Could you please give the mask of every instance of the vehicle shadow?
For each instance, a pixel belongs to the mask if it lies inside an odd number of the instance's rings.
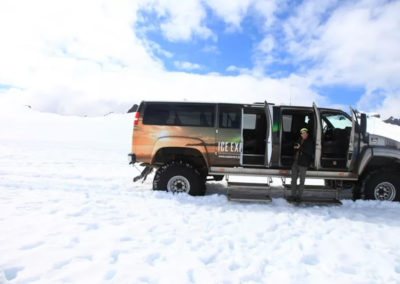
[[[284,191],[281,185],[271,188],[270,195],[273,201],[269,203],[255,202],[231,202],[227,200],[232,206],[232,210],[236,210],[252,212],[262,212],[285,213],[298,215],[298,214],[310,216],[310,214],[331,220],[334,219],[346,219],[355,222],[361,222],[379,225],[387,225],[400,227],[400,219],[398,218],[400,211],[400,202],[379,201],[371,200],[359,200],[355,201],[351,200],[351,192],[346,192],[341,200],[343,204],[338,206],[332,205],[293,205],[285,200]],[[225,182],[213,182],[207,184],[207,191],[206,196],[209,197],[214,195],[227,196],[227,186]],[[303,196],[313,196],[316,192],[309,192],[305,191]],[[286,190],[286,194],[290,194],[290,190]],[[212,203],[207,204],[212,206]]]
[[[217,211],[222,213],[226,211],[235,212],[239,214],[253,213],[260,214],[286,214],[293,215],[293,218],[300,216],[306,217],[311,220],[315,218],[321,218],[325,220],[330,221],[345,219],[354,222],[362,222],[368,224],[374,224],[378,226],[393,226],[400,227],[400,219],[398,218],[400,211],[400,202],[394,202],[366,200],[360,200],[354,201],[350,199],[341,199],[343,204],[339,206],[313,205],[301,205],[297,206],[290,203],[285,200],[283,190],[281,186],[272,187],[270,194],[272,198],[272,202],[267,203],[261,202],[239,202],[229,201],[227,197],[227,185],[225,181],[219,182],[211,182],[207,183],[207,190],[205,196],[192,196],[185,194],[174,194],[162,191],[154,192],[150,190],[154,198],[172,200],[186,206],[191,206],[206,207],[210,210],[218,209]],[[305,192],[304,196],[315,194],[316,193]]]

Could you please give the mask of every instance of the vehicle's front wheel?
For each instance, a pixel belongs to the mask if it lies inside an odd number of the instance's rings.
[[[365,195],[366,199],[378,200],[395,201],[400,201],[400,177],[396,174],[392,172],[387,172],[381,171],[376,173],[375,173],[368,177],[365,184]]]
[[[164,165],[158,169],[155,175],[153,182],[153,190],[163,190],[175,193],[187,193],[194,196],[199,196],[205,194],[205,180],[196,169],[192,168],[194,167],[188,163],[185,163],[181,161],[174,161]]]

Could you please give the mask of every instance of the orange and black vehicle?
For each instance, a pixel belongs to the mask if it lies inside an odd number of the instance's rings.
[[[293,143],[299,139],[299,129],[307,128],[315,145],[315,153],[312,165],[306,174],[307,178],[323,179],[334,187],[343,186],[352,186],[355,198],[364,198],[394,200],[400,200],[400,175],[390,174],[400,172],[400,142],[366,132],[366,115],[350,109],[350,115],[341,110],[334,109],[300,106],[276,106],[267,102],[248,104],[145,101],[135,108],[134,127],[132,139],[132,150],[129,155],[131,164],[138,163],[146,168],[134,181],[144,178],[155,169],[153,189],[188,193],[192,195],[205,195],[207,180],[220,180],[226,175],[248,175],[285,178],[290,176],[290,169],[293,162]]]

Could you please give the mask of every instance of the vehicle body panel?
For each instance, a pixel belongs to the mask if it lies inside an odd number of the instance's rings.
[[[364,172],[371,160],[375,157],[389,158],[400,163],[400,142],[380,136],[370,134],[367,141],[362,141],[356,112],[351,109],[352,126],[346,165],[348,169],[327,169],[321,167],[322,143],[322,129],[321,114],[325,111],[344,114],[341,110],[319,108],[313,103],[313,107],[277,106],[268,105],[267,102],[255,105],[231,104],[215,104],[215,127],[156,125],[143,125],[143,116],[145,109],[145,102],[139,106],[140,115],[134,130],[132,140],[132,152],[135,156],[135,160],[147,164],[152,164],[156,153],[161,149],[175,147],[189,148],[199,151],[206,162],[209,174],[256,174],[286,177],[290,176],[289,166],[283,166],[281,162],[282,138],[283,123],[282,118],[282,112],[286,110],[293,110],[309,112],[313,112],[315,121],[313,128],[316,149],[314,165],[307,173],[307,177],[344,180],[355,180]],[[266,140],[264,164],[259,168],[255,169],[251,167],[241,166],[240,157],[243,152],[242,122],[239,128],[223,128],[219,126],[219,107],[230,105],[242,109],[258,108],[266,114]]]
[[[215,135],[215,129],[212,127],[192,127],[178,126],[156,125],[143,125],[143,117],[141,113],[138,123],[135,127],[132,142],[132,153],[136,153],[136,159],[141,162],[151,164],[154,157],[158,150],[164,147],[186,147],[198,150],[203,156],[207,163],[214,158],[213,155],[216,150]]]

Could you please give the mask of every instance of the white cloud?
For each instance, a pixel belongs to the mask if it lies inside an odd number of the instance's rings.
[[[173,53],[168,51],[164,49],[157,43],[153,41],[149,40],[143,40],[142,43],[143,45],[148,47],[148,50],[152,51],[158,55],[160,55],[167,58],[171,58],[173,57]]]
[[[296,7],[291,16],[283,25],[284,30],[287,38],[290,44],[299,44],[299,42],[308,44],[315,36],[319,36],[320,32],[320,26],[323,25],[325,15],[329,9],[332,9],[338,0],[316,1],[306,0]],[[299,48],[298,46],[295,47]]]
[[[188,40],[194,37],[206,38],[214,36],[205,23],[206,15],[204,6],[195,1],[153,1],[149,2],[141,1],[72,1],[61,3],[43,0],[33,1],[4,1],[0,3],[0,31],[3,41],[0,47],[0,83],[17,87],[3,92],[22,100],[41,110],[72,114],[102,114],[112,111],[123,111],[141,100],[180,100],[250,102],[267,100],[271,102],[310,105],[313,100],[323,106],[328,102],[309,88],[317,82],[321,84],[340,82],[352,84],[365,84],[368,94],[375,95],[374,90],[379,87],[385,90],[382,103],[377,107],[395,112],[393,105],[398,102],[399,53],[396,48],[399,42],[398,2],[369,2],[375,5],[348,4],[334,11],[331,17],[322,22],[322,16],[328,8],[319,7],[316,12],[304,13],[310,16],[318,14],[317,19],[310,20],[305,24],[308,28],[300,27],[292,33],[310,34],[301,46],[298,37],[287,32],[288,44],[295,42],[291,50],[296,60],[313,59],[318,63],[312,71],[279,79],[266,78],[262,73],[232,66],[228,67],[227,71],[238,72],[238,76],[223,76],[216,74],[200,75],[181,72],[168,72],[156,55],[170,57],[174,56],[155,43],[137,39],[133,28],[137,22],[137,10],[143,6],[157,11],[164,34],[171,40]],[[222,7],[218,14],[227,23],[237,27],[250,9],[263,6],[261,1],[248,1],[232,6],[232,18]],[[269,37],[259,44],[259,50],[267,54],[281,47],[275,38]],[[266,4],[262,13],[265,17],[265,28],[272,26],[278,1],[271,5]],[[195,70],[201,68],[200,64],[177,62],[182,70]],[[181,4],[181,10],[173,8]]]
[[[203,0],[209,8],[210,7],[213,12],[228,25],[227,31],[229,32],[240,31],[243,19],[251,13],[252,16],[261,16],[264,20],[264,26],[260,29],[267,29],[273,24],[276,19],[275,17],[275,13],[278,9],[278,7],[282,8],[284,4],[282,0],[211,0]]]
[[[270,35],[268,36],[266,36],[257,46],[257,50],[258,50],[264,53],[268,53],[272,51],[275,47],[275,42],[274,38]]]
[[[241,22],[246,14],[249,7],[252,1],[253,0],[205,0],[206,4],[221,18],[231,27],[230,31],[233,31],[240,28]]]
[[[383,90],[377,90],[373,92],[368,92],[361,97],[357,104],[357,108],[363,111],[378,113],[384,118],[388,118],[388,117],[392,116],[396,118],[400,118],[400,113],[399,109],[400,103],[400,89],[396,91],[390,92]]]
[[[234,72],[244,75],[250,75],[252,74],[252,70],[251,70],[247,68],[242,68],[232,65],[231,65],[226,68],[227,73],[228,72]]]
[[[79,114],[100,115],[112,111],[123,111],[141,100],[181,100],[247,102],[267,100],[274,103],[288,102],[291,96],[293,102],[310,105],[312,101],[321,99],[317,94],[309,90],[309,83],[302,77],[293,77],[281,80],[254,77],[250,75],[224,76],[216,74],[200,75],[166,71],[161,63],[153,54],[158,47],[138,39],[133,29],[137,20],[136,16],[139,6],[135,1],[77,1],[59,2],[41,0],[33,2],[27,1],[4,1],[0,3],[0,32],[3,40],[0,46],[0,83],[15,86],[13,89],[3,91],[2,98],[14,98],[39,110],[69,114]]]
[[[399,109],[400,103],[400,91],[396,92],[398,93],[393,93],[387,94],[381,104],[380,104],[376,107],[371,108],[372,111],[382,114],[383,118],[387,118],[391,116],[395,117],[396,118],[400,118],[400,113]]]
[[[276,20],[276,15],[274,14],[278,11],[282,11],[287,9],[287,3],[283,0],[273,0],[269,1],[261,0],[255,0],[252,7],[255,13],[262,15],[263,19],[264,19],[263,26],[262,28],[266,31],[269,31],[270,27],[274,24]]]
[[[264,28],[271,26],[275,20],[275,13],[279,6],[283,6],[283,0],[271,0],[267,1],[263,0],[187,0],[183,1],[179,0],[141,0],[140,7],[148,12],[154,12],[157,16],[157,20],[162,33],[167,40],[172,41],[188,41],[196,37],[203,39],[210,38],[217,42],[217,36],[207,25],[207,13],[206,8],[209,10],[227,25],[226,31],[229,32],[241,31],[241,24],[244,18],[249,15],[249,11],[264,18]],[[145,17],[139,19],[147,25],[151,25],[150,30],[153,30],[156,23],[149,21]],[[145,31],[150,28],[146,26],[142,28]]]
[[[367,0],[344,2],[330,1],[305,1],[297,9],[294,15],[284,24],[285,38],[285,44],[292,55],[292,63],[308,67],[301,71],[303,75],[311,79],[314,85],[338,84],[364,87],[366,91],[365,95],[359,101],[357,107],[374,111],[380,111],[383,115],[394,112],[393,108],[387,103],[397,101],[396,97],[400,89],[400,82],[397,77],[400,72],[400,23],[399,19],[400,11],[400,1]],[[309,61],[314,64],[310,68]]]
[[[198,64],[193,63],[185,61],[174,61],[174,66],[179,69],[184,70],[190,71],[202,69],[202,67]]]
[[[311,58],[318,58],[321,62],[316,71],[321,78],[322,83],[345,83],[359,85],[364,85],[370,90],[378,88],[391,88],[400,86],[398,75],[400,71],[400,23],[399,19],[400,11],[400,1],[384,3],[379,3],[366,7],[362,3],[353,6],[337,9],[325,25],[321,26],[321,34],[319,38],[311,41],[304,54]]]
[[[166,38],[171,41],[189,41],[194,35],[204,39],[210,38],[215,38],[215,36],[211,30],[204,23],[206,17],[206,13],[205,9],[199,0],[187,0],[183,1],[179,0],[150,0],[146,1],[142,1],[141,7],[146,10],[151,12],[155,12],[161,22],[160,25],[161,30]]]
[[[276,45],[275,40],[272,35],[267,35],[262,41],[258,43],[258,45],[254,48],[253,55],[253,59],[254,63],[253,72],[260,75],[264,74],[265,70],[267,66],[275,61],[275,59],[273,53],[274,48],[275,49]]]
[[[204,52],[211,53],[220,54],[220,52],[217,46],[215,45],[207,45],[201,50]]]
[[[384,107],[386,101],[391,101],[400,88],[398,77],[400,70],[400,53],[398,52],[400,44],[400,2],[396,1],[374,0],[364,0],[349,2],[341,2],[336,0],[320,1],[307,0],[294,7],[280,0],[268,1],[248,0],[244,1],[212,0],[197,1],[193,0],[175,9],[175,6],[180,6],[180,1],[165,2],[156,0],[160,11],[159,15],[164,15],[166,19],[160,22],[168,25],[168,30],[163,30],[164,34],[171,40],[183,39],[188,40],[196,35],[205,38],[210,35],[202,35],[198,30],[207,29],[205,6],[209,9],[230,27],[229,31],[240,31],[243,19],[251,12],[253,16],[261,16],[263,20],[262,24],[266,36],[254,49],[253,61],[254,65],[252,69],[229,66],[226,71],[252,76],[259,79],[263,79],[265,72],[270,64],[278,61],[285,64],[294,64],[299,66],[299,72],[309,86],[314,85],[318,86],[340,84],[365,87],[366,91],[365,97],[360,100],[358,107],[366,103],[371,96],[376,96],[376,90],[381,90],[380,103]],[[293,14],[283,23],[276,23],[276,15],[279,11]],[[276,57],[280,51],[288,52],[292,57],[282,59]],[[275,33],[282,28],[285,36],[283,42],[279,37],[281,33]],[[187,21],[184,32],[180,30],[183,21]],[[190,15],[191,20],[185,20],[183,15]],[[168,33],[177,33],[173,37]],[[374,102],[375,106],[381,105]]]

